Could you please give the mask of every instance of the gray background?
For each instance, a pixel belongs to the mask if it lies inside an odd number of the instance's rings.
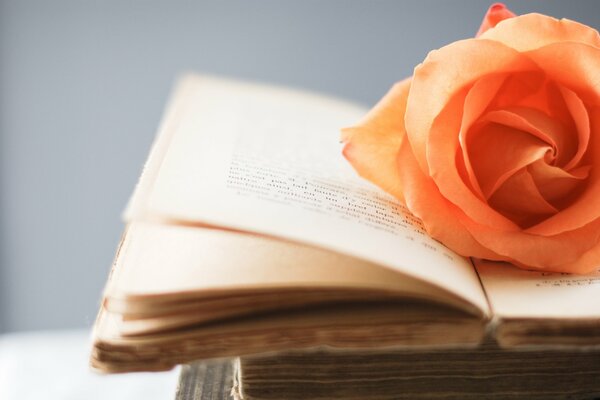
[[[481,1],[240,1],[208,2],[159,1],[0,1],[0,331],[65,328],[89,326],[93,322],[99,299],[122,227],[119,217],[146,157],[173,80],[180,71],[195,70],[312,89],[372,104],[396,81],[408,75],[430,50],[474,34],[489,3]],[[593,1],[511,1],[506,3],[517,13],[538,12],[578,20],[596,28],[600,27],[600,3]]]

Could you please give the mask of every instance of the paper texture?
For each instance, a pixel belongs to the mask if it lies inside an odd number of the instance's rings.
[[[216,79],[188,77],[181,86],[171,112],[162,129],[151,158],[126,215],[129,220],[161,218],[171,220],[203,223],[271,235],[311,244],[354,256],[382,265],[451,290],[487,313],[487,303],[475,272],[469,262],[428,237],[401,205],[375,187],[357,177],[341,156],[339,129],[355,122],[365,114],[363,108],[312,94]]]
[[[522,270],[508,264],[477,260],[475,264],[495,316],[502,318],[541,318],[580,319],[597,318],[600,314],[600,268],[594,273],[587,276]]]
[[[255,235],[195,227],[135,222],[129,226],[115,264],[114,271],[105,291],[104,305],[109,311],[122,313],[130,319],[154,317],[162,325],[173,322],[172,314],[176,314],[175,324],[188,324],[261,310],[338,301],[399,300],[421,299],[459,308],[479,316],[481,311],[451,292],[376,264],[330,251]],[[190,302],[189,307],[182,306],[184,301]],[[191,315],[182,312],[189,309]]]

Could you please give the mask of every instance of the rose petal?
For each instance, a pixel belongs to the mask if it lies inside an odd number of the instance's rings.
[[[540,192],[547,201],[559,209],[563,209],[577,197],[582,191],[576,189],[585,183],[584,181],[589,175],[591,168],[589,165],[576,168],[568,172],[561,168],[549,165],[542,160],[538,160],[527,167],[535,183]]]
[[[592,163],[600,163],[600,109],[600,89],[598,85],[600,81],[600,49],[578,43],[557,43],[526,53],[529,57],[539,65],[543,66],[549,77],[570,90],[578,94],[579,98],[587,105],[590,122],[590,128],[588,152],[583,156],[592,158]],[[528,228],[528,232],[541,235],[555,235],[561,232],[574,230],[600,217],[600,206],[597,201],[600,197],[600,169],[596,168],[591,171],[586,188],[581,195],[570,206],[551,218],[535,226]]]
[[[476,241],[485,248],[498,254],[498,260],[512,259],[524,265],[542,269],[548,269],[555,268],[561,265],[574,262],[584,253],[596,246],[600,241],[600,219],[595,220],[584,226],[572,231],[568,231],[557,235],[545,236],[530,234],[526,231],[509,231],[496,229],[476,223],[467,218],[460,221]]]
[[[342,139],[345,144],[343,154],[361,176],[369,180],[397,198],[402,199],[402,190],[398,173],[397,156],[400,145],[405,137],[404,118],[407,98],[410,87],[410,79],[395,84],[382,100],[367,114],[362,122],[355,127],[342,129]]]
[[[428,175],[432,176],[444,196],[463,210],[472,218],[481,223],[517,231],[520,227],[492,209],[467,186],[459,174],[456,165],[457,150],[459,150],[458,133],[460,129],[464,100],[466,93],[473,83],[482,77],[501,72],[506,73],[539,69],[528,60],[528,58],[497,42],[471,39],[454,43],[430,54],[422,65],[416,68],[407,107],[405,120],[408,138],[419,166]]]
[[[553,153],[549,154],[548,161],[551,161],[558,165],[563,165],[575,154],[577,147],[576,138],[558,121],[551,118],[542,112],[538,110],[526,107],[507,107],[506,109],[494,112],[490,112],[487,117],[494,122],[501,123],[514,128],[526,132],[550,145]]]
[[[573,119],[558,85],[554,81],[549,81],[547,75],[542,71],[534,71],[536,72],[517,73],[511,74],[500,89],[490,105],[490,109],[495,109],[500,110],[512,107],[524,107],[538,110],[548,115],[551,119],[561,123],[568,130],[573,130],[577,129],[573,123]]]
[[[600,258],[600,242],[597,245],[581,255],[577,260],[550,268],[545,269],[549,271],[562,272],[568,271],[575,274],[587,274],[592,272],[596,270],[600,267],[598,261]]]
[[[465,173],[460,174],[464,182],[469,184],[471,188],[482,200],[486,199],[481,189],[467,153],[466,138],[469,131],[474,122],[481,116],[488,106],[493,100],[500,88],[504,83],[506,79],[506,74],[495,74],[483,78],[477,81],[469,91],[466,96],[464,103],[463,115],[459,135],[459,141],[462,152],[460,160],[457,161],[457,167],[461,173],[463,165]]]
[[[516,72],[526,70],[538,70],[539,68],[526,57],[501,43],[483,40],[470,39],[455,42],[438,50],[430,52],[424,62],[415,68],[405,119],[406,131],[416,158],[422,170],[428,173],[427,150],[427,140],[435,119],[457,93],[481,78],[491,74]],[[458,123],[454,134],[459,131],[463,104],[460,104],[454,116]]]
[[[518,72],[509,75],[500,89],[499,89],[492,102],[489,108],[496,109],[502,109],[517,105],[529,106],[533,108],[539,108],[546,98],[545,87],[547,78],[544,72],[539,70],[534,71]],[[567,115],[566,107],[563,106]],[[540,96],[540,99],[535,98]]]
[[[536,103],[540,105],[536,107],[551,117],[551,118],[561,122],[568,130],[574,132],[577,128],[574,123],[572,113],[566,103],[563,93],[561,85],[554,81],[546,81],[546,82],[542,90],[533,97],[539,97],[539,99],[535,99]],[[525,101],[522,105],[524,106],[535,107]]]
[[[546,201],[540,192],[527,168],[522,168],[507,179],[503,183],[493,194],[489,200],[490,205],[523,227],[528,227],[558,212],[556,208]]]
[[[478,37],[488,30],[496,26],[500,22],[506,19],[515,17],[517,15],[510,11],[503,3],[494,3],[488,10],[484,18],[476,36]]]
[[[561,265],[574,262],[584,253],[597,246],[600,241],[600,218],[593,216],[598,214],[600,194],[600,169],[592,168],[584,190],[580,196],[567,208],[538,224],[521,232],[517,232],[494,228],[468,220],[461,221],[474,238],[483,246],[505,257],[511,257],[523,264],[543,269],[557,268]],[[600,135],[591,134],[590,147],[593,160],[600,160]],[[592,132],[600,132],[600,113],[600,106],[590,111]],[[553,235],[546,232],[558,232]]]
[[[584,104],[578,96],[572,91],[562,86],[560,86],[561,93],[571,115],[577,132],[577,150],[575,154],[564,168],[568,170],[576,166],[581,160],[584,154],[587,150],[590,138],[590,129],[589,116]]]
[[[514,114],[504,111],[490,112],[483,119],[483,124],[468,135],[466,145],[470,160],[484,195],[488,199],[512,174],[539,159],[543,158],[546,153],[552,149],[549,145],[535,136],[518,129],[518,122],[516,128],[509,125],[512,117],[518,118]],[[494,119],[501,120],[507,123],[507,125],[496,123],[487,123],[487,121],[495,122]]]
[[[570,42],[568,43],[553,43],[543,47],[530,51],[521,53],[539,66],[547,75],[548,79],[556,82],[577,94],[584,104],[591,105],[596,105],[600,104],[600,88],[597,86],[600,81],[600,48],[581,43]]]
[[[545,46],[549,44],[560,42],[579,42],[588,44],[596,47],[600,47],[600,36],[597,31],[590,27],[580,23],[566,19],[559,20],[545,15],[533,13],[519,16],[501,21],[492,29],[488,30],[479,37],[482,39],[488,39],[497,41],[505,44],[519,51],[525,52]]]
[[[404,191],[406,205],[416,217],[421,218],[427,232],[433,237],[441,241],[448,247],[462,255],[483,258],[498,259],[498,255],[480,245],[469,233],[461,223],[457,215],[462,213],[458,208],[444,198],[431,178],[425,176],[416,161],[409,142],[403,141],[398,156],[399,174]]]
[[[471,218],[478,223],[509,230],[520,230],[519,226],[509,219],[489,206],[486,199],[480,197],[472,191],[462,178],[466,173],[461,170],[462,152],[459,148],[459,144],[454,135],[445,141],[442,135],[439,135],[434,145],[428,147],[428,156],[429,162],[434,168],[431,177],[444,197],[456,205]],[[447,129],[454,132],[459,129],[457,125],[461,123],[455,118],[464,94],[460,92],[437,117],[432,129]]]
[[[408,208],[421,219],[428,233],[459,254],[467,256],[512,262],[540,269],[555,270],[574,262],[583,254],[598,245],[600,237],[600,219],[574,232],[568,232],[552,237],[546,237],[528,234],[521,231],[503,231],[476,223],[450,202],[442,196],[432,179],[424,175],[413,154],[409,141],[404,141],[401,147],[398,158],[400,177],[405,190],[404,194]]]

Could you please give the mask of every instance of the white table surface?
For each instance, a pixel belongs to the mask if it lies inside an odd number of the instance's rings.
[[[89,370],[88,361],[90,349],[90,331],[73,331],[19,333],[0,336],[0,400],[7,400],[109,400],[159,400],[174,400],[179,370],[160,373],[135,373],[111,375],[101,375]]]

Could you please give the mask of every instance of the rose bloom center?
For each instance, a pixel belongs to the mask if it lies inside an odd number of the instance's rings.
[[[575,92],[557,82],[552,81],[541,71],[493,75],[482,77],[469,88],[463,105],[463,121],[459,135],[459,148],[457,156],[458,169],[465,184],[491,207],[524,229],[537,224],[568,207],[584,189],[591,169],[588,151],[590,128],[588,112],[583,102]]]

